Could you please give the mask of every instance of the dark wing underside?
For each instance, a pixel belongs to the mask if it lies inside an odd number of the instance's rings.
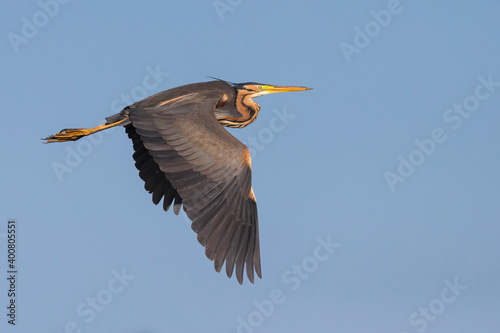
[[[163,206],[166,211],[174,201],[174,212],[178,213],[182,204],[189,218],[193,221],[192,228],[198,235],[198,240],[206,249],[206,256],[214,262],[215,268],[218,273],[226,261],[226,274],[231,277],[235,266],[237,280],[242,283],[245,264],[248,279],[254,283],[254,270],[261,277],[257,208],[251,185],[251,169],[248,148],[225,130],[219,123],[214,114],[214,109],[219,99],[204,95],[194,99],[192,95],[189,99],[179,100],[156,107],[130,108],[129,113],[131,124],[127,126],[126,130],[134,145],[134,157],[140,176],[145,182],[145,187],[153,196],[153,203],[158,204],[163,197]]]

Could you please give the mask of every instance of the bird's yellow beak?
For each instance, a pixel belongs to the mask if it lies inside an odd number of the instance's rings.
[[[310,90],[313,88],[294,86],[278,86],[266,85],[262,85],[262,90],[271,93],[289,92],[298,91]]]

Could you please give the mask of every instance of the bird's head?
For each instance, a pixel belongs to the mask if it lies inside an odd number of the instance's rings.
[[[232,86],[235,91],[234,104],[230,104],[230,108],[217,108],[216,115],[219,121],[223,126],[240,128],[247,126],[256,120],[257,117],[260,110],[260,105],[255,102],[253,98],[273,93],[310,90],[312,88],[296,86],[278,86],[253,82],[239,83],[235,83],[224,81]],[[224,103],[218,104],[218,106],[223,105],[229,100],[225,99]]]
[[[232,84],[233,87],[238,93],[242,93],[247,96],[251,98],[262,96],[267,94],[283,92],[301,91],[308,90],[312,89],[312,88],[296,86],[280,86],[250,82],[242,83]]]

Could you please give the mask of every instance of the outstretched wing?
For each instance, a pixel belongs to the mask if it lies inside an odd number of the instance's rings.
[[[174,199],[174,211],[178,212],[182,203],[188,216],[192,221],[192,228],[198,235],[198,240],[206,249],[206,254],[209,259],[214,260],[215,269],[219,273],[225,261],[227,275],[231,277],[235,266],[238,282],[242,284],[245,264],[248,279],[254,283],[254,270],[261,277],[257,208],[251,184],[251,162],[248,148],[224,129],[215,117],[214,110],[218,100],[205,95],[206,98],[180,99],[153,107],[130,107],[129,114],[131,124],[127,126],[127,131],[134,144],[136,165],[148,191],[153,194],[153,202],[158,203],[164,196],[164,207],[166,211]]]

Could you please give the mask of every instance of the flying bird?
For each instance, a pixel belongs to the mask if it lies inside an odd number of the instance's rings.
[[[192,222],[192,228],[197,234],[197,239],[205,248],[206,256],[214,261],[215,271],[220,272],[225,261],[226,275],[231,277],[235,268],[238,282],[242,285],[245,266],[248,280],[254,284],[254,271],[261,278],[260,250],[256,199],[251,184],[251,159],[249,149],[222,127],[243,128],[254,122],[261,108],[252,98],[272,93],[308,90],[312,88],[291,86],[277,86],[252,82],[236,84],[217,79],[216,81],[189,84],[161,92],[126,107],[120,112],[106,118],[106,123],[90,129],[65,129],[44,139],[48,143],[72,141],[115,126],[123,126],[133,144],[135,165],[147,191],[152,194],[152,203],[157,204],[163,200],[163,210],[168,211],[172,204],[174,213],[178,215],[181,205]]]

